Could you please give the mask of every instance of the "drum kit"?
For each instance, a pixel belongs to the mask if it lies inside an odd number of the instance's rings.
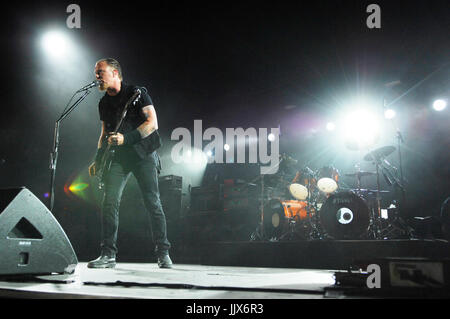
[[[322,239],[350,240],[365,239],[386,239],[395,229],[408,235],[407,226],[403,223],[392,223],[393,219],[382,217],[381,198],[391,192],[380,188],[380,175],[384,176],[388,186],[397,186],[403,189],[402,182],[392,172],[396,168],[387,161],[387,157],[397,149],[391,145],[377,149],[366,154],[363,159],[375,165],[375,171],[362,171],[358,168],[356,172],[346,174],[342,176],[356,180],[356,188],[346,188],[341,180],[341,174],[334,166],[325,166],[315,171],[306,166],[294,169],[296,175],[291,181],[285,177],[270,177],[271,181],[265,185],[263,176],[262,188],[261,219],[256,231],[250,236],[252,240],[262,240],[277,241],[303,239],[309,240]],[[363,188],[364,180],[369,177],[376,177],[377,189],[369,189]],[[297,161],[283,154],[280,160],[291,164]],[[392,216],[398,216],[397,211],[391,206]]]

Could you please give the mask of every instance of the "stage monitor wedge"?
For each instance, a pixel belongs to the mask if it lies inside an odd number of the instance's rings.
[[[59,223],[47,207],[30,191],[24,187],[16,188],[0,189],[0,275],[41,274],[63,273],[69,274],[73,273],[78,262],[76,255],[68,238]]]

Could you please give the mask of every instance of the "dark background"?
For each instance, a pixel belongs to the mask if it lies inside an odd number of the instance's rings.
[[[154,102],[164,143],[160,153],[163,159],[163,175],[176,174],[184,177],[184,186],[199,186],[199,177],[170,161],[171,133],[177,126],[192,129],[195,118],[203,120],[203,127],[281,128],[280,152],[286,153],[314,169],[333,164],[343,173],[353,172],[355,163],[361,162],[363,170],[374,170],[372,163],[361,161],[363,153],[347,149],[338,136],[323,129],[327,121],[336,119],[346,111],[352,97],[369,96],[376,110],[381,114],[383,97],[397,109],[397,118],[392,122],[383,121],[382,137],[375,148],[387,145],[397,146],[396,129],[401,131],[406,142],[401,147],[407,190],[408,217],[438,215],[441,203],[449,196],[449,109],[439,113],[431,109],[432,101],[438,97],[449,98],[450,6],[449,1],[223,1],[206,3],[194,1],[116,1],[112,3],[77,1],[81,8],[81,29],[66,28],[66,9],[70,1],[19,2],[2,11],[2,94],[0,188],[25,186],[44,202],[50,186],[49,154],[52,149],[54,124],[75,91],[92,80],[94,63],[102,57],[113,57],[121,61],[125,81],[147,87]],[[60,153],[57,169],[54,214],[62,224],[81,260],[97,255],[99,238],[98,193],[85,173],[95,152],[100,129],[97,106],[101,94],[95,88],[85,101],[62,123]],[[121,214],[121,241],[135,243],[123,251],[132,255],[144,255],[151,250],[138,189],[133,178],[125,191]],[[59,61],[48,59],[42,51],[39,38],[50,29],[62,29],[70,38],[74,47],[69,58]],[[381,6],[381,29],[368,29],[366,8],[371,2]],[[63,190],[77,178],[90,185],[82,198]],[[397,150],[388,157],[394,165],[399,166]],[[368,178],[366,187],[376,187],[374,178]],[[354,180],[342,178],[350,186],[354,186]],[[395,81],[400,84],[391,87],[385,85]],[[390,189],[383,181],[382,189]]]

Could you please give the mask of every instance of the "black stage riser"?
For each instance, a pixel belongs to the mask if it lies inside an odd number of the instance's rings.
[[[427,240],[347,240],[328,241],[318,240],[316,241],[281,242],[224,242],[208,243],[191,247],[191,256],[197,256],[200,263],[208,265],[255,267],[300,268],[346,270],[366,260],[374,260],[384,258],[396,258],[400,257],[441,259],[450,258],[450,246],[448,242]],[[185,252],[189,254],[189,249]]]

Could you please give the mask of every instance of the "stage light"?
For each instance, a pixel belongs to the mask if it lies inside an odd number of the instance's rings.
[[[391,109],[387,109],[384,111],[384,115],[386,119],[393,119],[396,115],[396,114],[395,110]]]
[[[193,172],[198,173],[204,171],[208,162],[208,159],[207,154],[205,154],[202,150],[193,148],[192,150],[193,151],[189,150],[183,156],[183,160],[184,164],[187,164],[183,168],[185,172]]]
[[[192,161],[192,152],[191,150],[187,150],[186,153],[183,153],[183,162],[186,163],[191,163]]]
[[[200,150],[194,149],[192,151],[190,150],[186,151],[186,153],[183,157],[184,164],[185,163],[190,163],[188,164],[196,163],[196,164],[205,162],[206,160],[207,162],[207,155]]]
[[[379,131],[378,118],[374,115],[363,109],[361,109],[350,114],[344,119],[343,126],[343,132],[346,143],[349,148],[356,149],[365,149],[371,146],[376,143],[379,137]]]
[[[227,144],[224,145],[224,150],[227,151],[230,149],[230,146]]]
[[[329,131],[334,131],[336,127],[334,123],[332,122],[328,122],[326,125],[326,129]]]
[[[206,154],[208,157],[212,157],[213,155],[212,151],[210,150],[209,151],[208,150]]]
[[[271,143],[272,142],[275,140],[275,135],[273,133],[269,133],[271,134],[268,134],[268,139]]]
[[[197,164],[200,164],[207,161],[206,155],[203,152],[199,151],[195,153],[193,157],[193,162]]]
[[[42,45],[46,53],[50,56],[55,58],[59,58],[65,55],[68,51],[69,42],[65,35],[61,32],[57,31],[50,31],[43,35],[42,41]]]
[[[438,99],[433,102],[433,109],[437,111],[441,111],[445,109],[447,105],[447,103],[446,101],[442,99]]]

